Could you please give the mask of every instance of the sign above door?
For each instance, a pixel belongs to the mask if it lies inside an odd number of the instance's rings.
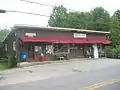
[[[87,35],[83,33],[73,33],[73,37],[76,38],[87,38]]]

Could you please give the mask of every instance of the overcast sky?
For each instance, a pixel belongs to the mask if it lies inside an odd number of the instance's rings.
[[[114,14],[112,13],[118,9],[120,9],[120,1],[118,0],[30,0],[28,1],[39,2],[43,4],[58,5],[62,5],[69,9],[80,11],[89,11],[94,8],[99,6],[103,7],[107,10],[108,10],[111,15]],[[15,24],[28,24],[35,25],[46,26],[47,24],[47,22],[49,18],[47,17],[37,16],[33,15],[29,15],[17,13],[7,13],[5,14],[0,14],[0,28],[8,28],[14,25]],[[28,12],[37,13],[46,15],[50,15],[50,14],[52,11],[52,7],[47,7],[39,5],[34,4],[30,4],[19,0],[0,0],[0,9],[13,10],[23,11]]]

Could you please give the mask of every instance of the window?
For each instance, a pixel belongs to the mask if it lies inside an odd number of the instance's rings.
[[[7,51],[7,44],[5,44],[5,51]]]
[[[55,44],[54,47],[54,53],[68,53],[68,44]]]

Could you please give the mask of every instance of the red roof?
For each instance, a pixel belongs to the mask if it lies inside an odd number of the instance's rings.
[[[80,44],[85,43],[92,43],[90,44],[94,43],[98,44],[97,43],[109,44],[112,43],[108,40],[102,39],[94,39],[80,38],[60,38],[46,37],[20,37],[20,39],[24,42],[46,42],[59,43],[82,43]]]
[[[20,37],[20,39],[24,42],[57,42],[59,41],[55,38],[49,37]]]
[[[104,39],[88,39],[88,42],[91,43],[99,43],[106,44],[110,44],[111,42],[111,41]]]

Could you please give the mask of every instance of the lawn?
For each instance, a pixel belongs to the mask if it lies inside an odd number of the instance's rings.
[[[0,63],[0,70],[10,69],[9,68],[7,63]]]

